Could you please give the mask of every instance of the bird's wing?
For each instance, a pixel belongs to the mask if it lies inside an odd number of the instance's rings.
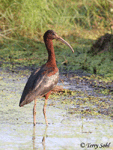
[[[19,106],[22,106],[29,103],[34,100],[37,96],[41,96],[46,94],[47,93],[51,90],[52,90],[58,79],[57,78],[59,77],[54,76],[49,78],[48,75],[47,77],[48,72],[47,68],[43,66],[44,67],[42,67],[38,70],[34,71],[29,78],[23,91],[22,96],[20,100],[20,102]]]
[[[23,105],[28,98],[30,94],[31,96],[31,94],[36,87],[36,82],[38,87],[42,82],[46,74],[41,75],[43,74],[41,73],[45,71],[44,70],[42,67],[38,69],[32,73],[28,79],[28,80],[24,88],[20,101],[19,106],[22,106],[22,103]]]

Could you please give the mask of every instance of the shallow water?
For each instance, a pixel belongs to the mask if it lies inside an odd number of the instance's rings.
[[[73,104],[66,104],[60,103],[60,100],[54,100],[54,98],[50,98],[48,101],[47,110],[47,118],[50,125],[46,127],[42,111],[44,102],[44,98],[39,98],[37,104],[37,123],[35,129],[33,126],[32,114],[33,102],[23,107],[22,108],[18,106],[22,91],[27,79],[26,76],[21,76],[16,74],[12,74],[5,72],[0,72],[0,92],[1,90],[0,97],[0,150],[44,150],[76,150],[81,150],[79,149],[87,150],[91,150],[95,149],[100,150],[104,149],[107,150],[113,150],[113,124],[112,119],[108,116],[88,116],[84,117],[82,114],[76,113],[70,113],[70,109],[76,108]],[[74,86],[70,87],[69,82],[64,82],[63,85],[67,88],[74,88]],[[90,92],[93,90],[88,87],[86,90]],[[84,92],[85,87],[82,86]],[[64,97],[58,97],[61,99]]]

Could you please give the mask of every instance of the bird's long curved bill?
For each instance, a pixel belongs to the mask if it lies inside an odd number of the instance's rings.
[[[62,38],[58,36],[57,35],[57,39],[61,41],[67,45],[72,51],[74,54],[74,51],[70,44],[67,42]]]

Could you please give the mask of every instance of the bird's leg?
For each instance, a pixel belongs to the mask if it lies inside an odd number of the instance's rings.
[[[46,115],[46,110],[47,100],[49,96],[49,95],[51,92],[50,90],[45,96],[45,100],[43,110],[43,112],[46,124],[48,127],[48,123]]]
[[[46,111],[47,99],[45,99],[43,110],[43,112],[46,124],[48,127],[48,123],[46,115]]]
[[[37,100],[35,98],[34,102],[33,113],[33,123],[35,127],[36,124],[36,104]]]

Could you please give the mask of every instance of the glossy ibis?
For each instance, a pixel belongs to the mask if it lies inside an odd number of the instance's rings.
[[[51,91],[57,83],[58,81],[59,75],[59,71],[56,64],[55,54],[52,40],[55,39],[57,39],[61,41],[67,45],[68,46],[69,46],[73,53],[74,51],[72,47],[71,47],[69,43],[68,43],[63,39],[56,34],[53,30],[47,30],[49,31],[45,32],[44,37],[43,35],[44,40],[48,53],[48,61],[38,69],[33,72],[28,79],[28,80],[22,94],[19,105],[20,107],[33,101],[34,99],[33,116],[33,121],[34,127],[36,124],[36,98],[41,96],[45,97],[45,101],[43,109],[43,113],[45,118],[46,125],[48,125],[47,119],[46,116],[46,110],[47,100]]]

